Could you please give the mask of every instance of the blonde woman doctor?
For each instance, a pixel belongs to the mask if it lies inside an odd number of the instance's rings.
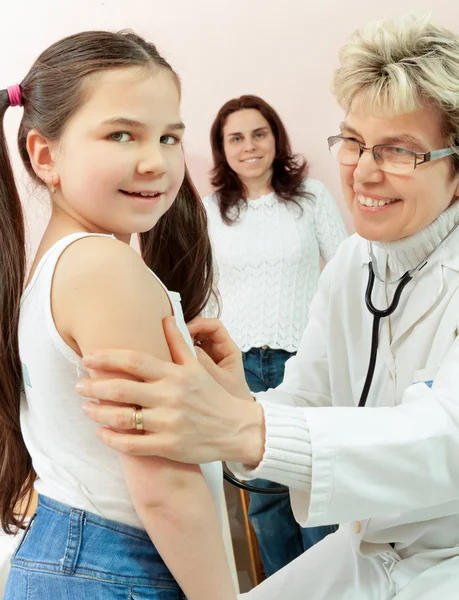
[[[331,153],[339,164],[343,191],[358,233],[344,242],[324,271],[297,356],[288,361],[284,381],[277,389],[258,394],[254,403],[244,383],[240,354],[218,321],[195,320],[188,327],[201,347],[199,365],[168,320],[165,325],[175,365],[122,351],[104,351],[87,361],[88,366],[132,373],[144,382],[98,381],[82,385],[82,395],[118,401],[119,407],[87,405],[88,416],[105,425],[100,436],[107,445],[129,453],[154,454],[186,462],[233,461],[232,468],[244,478],[264,478],[289,486],[294,516],[303,527],[342,523],[338,530],[243,597],[249,600],[451,600],[459,598],[459,232],[459,96],[459,36],[415,17],[372,25],[357,33],[342,50],[333,88],[346,113],[338,132],[328,140]],[[143,428],[153,434],[141,436],[110,430],[124,422],[130,427],[131,403],[143,405]],[[381,311],[394,303],[396,309],[376,323],[367,306]],[[372,378],[369,366],[372,339],[378,350]]]

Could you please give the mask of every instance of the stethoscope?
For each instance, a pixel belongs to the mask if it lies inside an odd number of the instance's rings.
[[[408,271],[401,277],[393,281],[385,281],[378,273],[376,260],[371,242],[368,242],[368,249],[370,257],[370,261],[368,265],[369,273],[365,296],[365,303],[373,318],[370,358],[366,378],[359,401],[358,407],[365,407],[374,375],[378,350],[380,323],[382,318],[390,316],[398,307],[403,290],[413,278],[425,268],[431,258],[448,239],[459,226],[459,221],[422,261],[414,268]],[[375,279],[386,285],[397,285],[390,305],[385,310],[377,309],[373,303],[372,296]],[[289,494],[289,487],[281,486],[274,488],[262,488],[248,484],[237,479],[224,468],[224,478],[233,485],[244,490],[260,494]]]

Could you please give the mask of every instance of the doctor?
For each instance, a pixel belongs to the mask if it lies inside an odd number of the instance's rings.
[[[387,21],[362,29],[342,49],[333,89],[346,115],[338,133],[329,139],[330,152],[339,164],[343,191],[358,233],[345,241],[324,271],[297,356],[288,361],[283,385],[252,398],[244,383],[240,354],[218,321],[196,320],[190,324],[191,335],[201,344],[197,363],[169,319],[164,323],[174,364],[122,351],[105,351],[87,358],[87,367],[129,373],[143,383],[118,379],[81,383],[82,396],[118,401],[119,406],[101,406],[91,401],[84,406],[89,417],[107,426],[99,433],[107,445],[132,454],[154,454],[190,463],[226,459],[241,477],[268,479],[289,486],[294,516],[303,527],[342,523],[340,529],[243,597],[249,600],[391,600],[450,600],[459,598],[459,230],[453,231],[459,218],[459,36],[422,19],[411,17],[392,22]],[[365,302],[380,310],[392,303],[396,288],[407,271],[397,308],[374,328],[373,337],[380,334],[373,378],[368,374],[374,319]],[[141,404],[145,436],[118,431],[132,428],[132,404]],[[375,280],[367,291],[368,276]]]

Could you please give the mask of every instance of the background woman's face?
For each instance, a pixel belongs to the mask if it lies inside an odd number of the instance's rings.
[[[275,158],[276,150],[275,138],[268,122],[257,109],[243,109],[231,114],[227,119],[223,127],[223,146],[227,162],[230,167],[239,177],[244,182],[264,178],[272,174],[272,165]]]
[[[416,233],[432,222],[448,207],[459,192],[459,176],[454,176],[450,158],[445,158],[419,166],[408,174],[401,175],[387,174],[379,168],[370,152],[364,152],[356,166],[340,166],[341,182],[345,199],[352,215],[357,233],[367,239],[374,241],[394,241]],[[379,114],[367,114],[359,108],[351,108],[342,125],[342,135],[356,140],[368,148],[378,144],[393,144],[421,152],[445,148],[440,117],[434,110],[427,108],[390,118]],[[377,206],[373,206],[375,200],[379,201]]]

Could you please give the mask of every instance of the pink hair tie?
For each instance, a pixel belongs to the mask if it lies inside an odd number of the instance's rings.
[[[7,92],[9,97],[10,105],[11,107],[18,106],[22,106],[22,95],[21,88],[19,84],[15,84],[15,85],[7,87]]]

